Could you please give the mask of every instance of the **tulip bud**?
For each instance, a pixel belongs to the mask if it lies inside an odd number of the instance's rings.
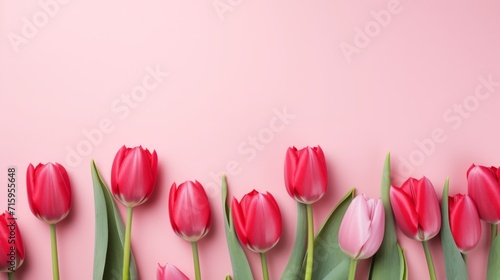
[[[385,220],[384,207],[381,199],[369,199],[363,194],[355,197],[349,206],[345,213],[340,226],[338,238],[339,245],[343,252],[348,255],[351,259],[365,259],[374,255],[381,246],[384,234]]]
[[[280,238],[282,230],[282,220],[279,207],[275,199],[270,193],[262,194],[254,190],[242,198],[240,202],[233,198],[231,207],[233,220],[238,238],[242,244],[251,250],[258,253],[265,253],[276,245]]]
[[[306,204],[311,204],[317,201],[325,194],[327,186],[327,171],[325,157],[321,148],[319,147],[308,147],[298,150],[294,147],[288,148],[285,161],[285,182],[288,194],[299,202]]]
[[[402,232],[409,237],[421,241],[426,241],[438,234],[441,226],[441,218],[439,202],[436,193],[432,184],[425,176],[419,180],[410,177],[400,188],[391,186],[390,191],[390,200],[394,215],[397,223]]]
[[[496,168],[491,169],[484,166],[475,165],[473,164],[467,172],[468,188],[468,193],[471,199],[475,202],[480,218],[486,222],[496,224],[500,222],[500,199],[500,185],[497,178],[496,172]]]
[[[70,210],[72,201],[70,181],[67,173],[64,167],[57,163],[40,164],[35,167],[31,163],[28,167],[27,174],[27,190],[29,206],[33,214],[39,219],[49,224],[56,224],[67,216]]]
[[[480,239],[482,230],[478,212],[474,203],[468,195],[457,194],[454,196],[449,198],[449,218],[451,230],[454,239],[457,246],[462,253],[465,253],[471,250],[476,246]]]
[[[15,218],[13,217],[7,211],[0,215],[0,272],[13,272],[22,265],[25,257],[24,247],[20,231],[16,222]]]
[[[175,266],[168,263],[164,266],[160,266],[162,265],[158,264],[157,275],[157,280],[189,280],[189,278],[184,274],[176,267]]]
[[[177,188],[175,182],[170,189],[169,202],[169,214],[171,226],[176,234],[180,237],[190,242],[196,242],[207,234],[211,225],[211,212],[208,198],[202,185],[197,181],[186,181],[178,186]]]
[[[158,161],[156,151],[150,153],[148,149],[143,149],[141,146],[127,149],[124,145],[115,156],[112,167],[111,180],[112,192],[115,198],[127,207],[133,207],[141,204],[148,200],[154,189],[157,176],[157,169]]]

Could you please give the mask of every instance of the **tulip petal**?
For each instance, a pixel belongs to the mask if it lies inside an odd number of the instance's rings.
[[[246,234],[249,246],[256,252],[263,253],[274,247],[280,238],[282,225],[281,224],[281,215],[274,198],[259,193],[254,195],[247,211],[247,217],[245,227]]]
[[[451,231],[457,246],[463,253],[470,251],[476,246],[480,238],[482,230],[478,212],[474,203],[470,197],[466,195],[459,194],[449,198],[449,216]]]
[[[402,188],[391,186],[390,189],[390,201],[396,221],[401,231],[407,236],[411,238],[417,239],[418,235],[418,215],[415,209],[415,205],[413,200],[411,196],[405,192]]]
[[[439,204],[437,196],[431,181],[424,177],[418,181],[414,189],[416,197],[414,197],[415,207],[418,217],[419,226],[421,230],[420,235],[424,235],[422,240],[428,240],[432,238],[439,233],[441,226],[441,213]]]
[[[468,193],[472,200],[474,201],[481,219],[489,223],[496,223],[500,222],[500,204],[497,202],[500,201],[500,185],[495,175],[490,169],[483,166],[475,165],[473,164],[469,169],[467,173],[468,187]]]
[[[295,197],[295,193],[294,188],[295,190],[295,175],[297,168],[298,156],[297,149],[294,147],[289,147],[286,154],[284,173],[285,175],[285,184],[287,191],[290,196]]]
[[[378,250],[381,246],[384,234],[385,224],[385,213],[383,204],[381,199],[373,200],[375,199],[371,199],[367,202],[370,205],[369,209],[370,219],[371,221],[369,229],[369,237],[363,246],[361,251],[358,257],[360,259],[365,259],[370,257],[374,255]]]
[[[364,245],[369,238],[369,231],[371,220],[370,222],[368,207],[366,199],[363,195],[359,195],[353,199],[342,220],[339,230],[339,244],[341,248],[347,255],[353,259],[357,259]]]
[[[311,147],[307,147],[301,151],[297,165],[297,170],[295,176],[295,193],[298,198],[309,204],[319,200],[325,193],[327,184],[326,171],[324,165],[324,159],[319,159],[319,157]]]
[[[237,236],[242,245],[247,246],[248,242],[245,229],[246,227],[246,221],[245,216],[240,203],[235,199],[237,198],[233,198],[231,204],[231,212],[232,212],[234,228],[235,228]]]

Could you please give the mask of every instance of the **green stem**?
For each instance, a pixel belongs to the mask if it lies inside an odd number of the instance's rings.
[[[491,245],[498,234],[498,228],[497,224],[492,224],[490,225],[491,227],[491,232],[490,241],[490,245]]]
[[[350,264],[350,266],[348,280],[354,280],[355,278],[357,263],[358,261],[355,259],[351,259]]]
[[[434,265],[429,247],[428,242],[429,241],[422,241],[423,246],[427,263],[428,268],[430,277],[431,280],[435,280],[437,279],[436,276]]]
[[[59,280],[59,274],[58,257],[57,246],[56,229],[56,225],[54,224],[50,224],[51,245],[52,257],[53,280]]]
[[[260,253],[261,262],[263,277],[264,280],[269,280],[269,276],[267,260],[266,255],[265,253]]]
[[[312,278],[313,261],[314,253],[314,235],[313,218],[312,207],[311,203],[306,205],[307,209],[307,223],[308,227],[307,242],[307,258],[306,263],[305,280],[311,280]]]
[[[133,207],[128,207],[127,210],[127,216],[126,231],[124,245],[123,269],[123,280],[128,280],[130,276],[129,275],[130,258],[131,252],[131,235],[132,221]]]
[[[15,279],[14,274],[14,272],[9,272],[8,275],[8,280],[14,280]]]
[[[193,261],[194,262],[195,278],[196,280],[200,280],[201,278],[200,266],[199,259],[198,249],[197,242],[191,242],[192,247]]]

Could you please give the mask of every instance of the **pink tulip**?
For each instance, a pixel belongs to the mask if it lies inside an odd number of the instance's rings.
[[[327,186],[327,171],[325,157],[321,148],[319,147],[308,147],[298,150],[294,147],[289,148],[287,151],[285,163],[285,182],[288,194],[299,202],[306,204],[311,204],[317,201],[325,194]]]
[[[478,212],[474,203],[468,195],[457,194],[454,196],[449,198],[449,216],[451,231],[457,246],[461,252],[465,253],[473,249],[477,244],[481,236],[481,232],[482,230]]]
[[[57,163],[40,164],[35,167],[31,163],[28,167],[27,174],[27,185],[28,203],[33,214],[39,219],[49,224],[56,224],[67,216],[70,210],[72,201],[70,181],[67,173],[64,167]]]
[[[240,202],[233,198],[231,207],[234,224],[238,238],[242,244],[254,252],[265,253],[276,245],[280,238],[282,230],[282,220],[279,207],[273,196],[269,193],[263,194],[253,190],[242,198]]]
[[[15,219],[8,213],[10,212],[4,211],[6,212],[0,215],[0,272],[13,272],[22,265],[25,258],[24,246],[20,231]]]
[[[168,263],[164,266],[160,266],[162,265],[158,264],[157,275],[157,280],[189,280],[189,278],[184,274],[176,267],[175,266]]]
[[[409,237],[421,241],[426,241],[438,234],[441,226],[441,219],[440,208],[437,196],[432,184],[425,176],[419,180],[410,177],[400,188],[391,186],[390,193],[390,200],[396,221],[399,227],[404,234]]]
[[[141,204],[148,200],[154,189],[157,176],[157,169],[158,161],[156,152],[150,153],[148,149],[143,149],[141,146],[132,148],[128,148],[123,146],[116,155],[113,162],[112,169],[111,180],[112,192],[115,198],[127,207],[133,207]]]
[[[349,206],[342,220],[339,231],[338,240],[341,250],[352,259],[365,259],[374,255],[380,247],[383,239],[384,234],[385,220],[384,207],[381,199],[368,199],[364,194],[356,196]]]
[[[177,188],[175,182],[170,189],[169,204],[169,214],[171,226],[176,234],[180,237],[191,242],[196,242],[207,234],[211,225],[211,212],[208,198],[202,185],[197,181],[186,181],[178,186]]]
[[[496,168],[489,168],[473,164],[467,172],[468,188],[468,193],[471,199],[475,202],[480,218],[486,222],[496,224],[500,222],[500,185],[496,173]]]

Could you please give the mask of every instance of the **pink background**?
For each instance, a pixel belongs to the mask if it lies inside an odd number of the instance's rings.
[[[445,179],[451,177],[450,194],[466,191],[465,172],[471,164],[500,165],[499,133],[496,125],[500,100],[500,16],[500,3],[496,1],[477,1],[467,4],[454,1],[270,1],[214,0],[202,1],[22,1],[0,0],[0,160],[0,180],[5,187],[0,193],[0,208],[6,208],[7,167],[16,165],[18,178],[16,213],[27,250],[26,263],[17,271],[18,279],[51,279],[49,228],[32,215],[27,204],[25,173],[29,163],[56,161],[66,166],[72,182],[74,203],[70,215],[58,225],[58,244],[62,279],[91,279],[94,230],[93,194],[89,163],[93,158],[109,183],[112,159],[121,145],[141,145],[159,152],[160,177],[152,199],[135,210],[132,237],[132,243],[142,279],[155,279],[157,263],[173,263],[193,279],[190,245],[174,235],[169,223],[167,210],[168,191],[172,183],[196,179],[203,183],[210,197],[214,219],[211,231],[199,244],[203,279],[221,279],[231,271],[223,228],[218,177],[223,172],[229,174],[230,192],[239,199],[253,189],[270,191],[278,200],[284,221],[283,237],[268,255],[271,277],[279,279],[292,247],[295,227],[295,203],[286,192],[283,179],[283,161],[288,146],[321,145],[327,158],[330,182],[327,194],[314,207],[317,230],[330,211],[351,186],[372,197],[378,197],[383,161],[388,150],[392,155],[394,184],[399,185],[409,176],[430,178],[440,196]],[[421,245],[397,232],[407,253],[410,279],[425,279],[427,270]],[[475,279],[485,278],[488,233],[485,225],[483,237],[469,258],[470,275]],[[439,279],[445,279],[440,242],[437,238],[431,242]],[[247,252],[257,279],[262,278],[257,255]],[[360,271],[368,269],[366,260],[359,267]],[[163,72],[152,80],[151,71]],[[288,117],[276,117],[285,111]]]

